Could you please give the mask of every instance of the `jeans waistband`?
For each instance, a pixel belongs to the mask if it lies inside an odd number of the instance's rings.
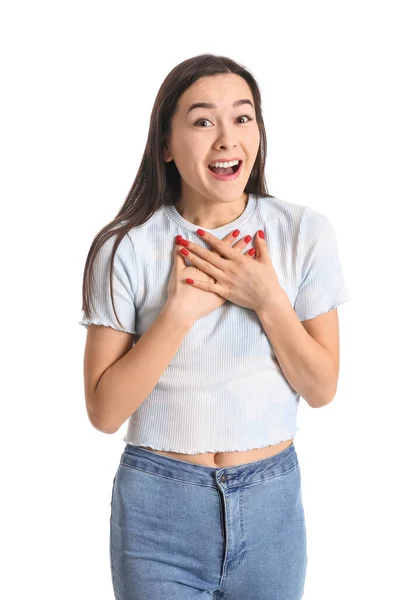
[[[175,459],[158,454],[143,447],[127,443],[121,456],[120,463],[149,473],[183,481],[192,484],[215,486],[222,484],[226,487],[234,487],[278,476],[290,470],[298,465],[298,458],[293,441],[287,448],[275,455],[253,462],[236,466],[222,467],[210,467]]]

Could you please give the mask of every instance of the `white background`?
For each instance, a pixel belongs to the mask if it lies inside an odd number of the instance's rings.
[[[37,597],[44,599],[113,599],[108,548],[111,485],[123,447],[124,426],[114,435],[105,435],[92,428],[85,411],[82,365],[86,331],[80,324],[82,275],[86,256],[94,234],[116,215],[133,181],[146,143],[150,114],[157,91],[169,71],[184,59],[206,52],[226,55],[248,67],[260,84],[268,142],[267,175],[268,192],[286,201],[307,205],[327,215],[335,227],[343,269],[352,300],[339,308],[342,359],[336,400],[322,409],[312,409],[301,399],[296,444],[302,475],[302,489],[307,522],[309,562],[304,600],[353,600],[407,597],[406,443],[407,303],[407,28],[403,2],[390,1],[198,3],[186,2],[71,2],[11,2],[1,8],[1,93],[2,332],[2,573],[0,594],[9,600]]]

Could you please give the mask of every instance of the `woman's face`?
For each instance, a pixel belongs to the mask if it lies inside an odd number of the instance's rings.
[[[167,147],[164,151],[164,158],[168,163],[173,159],[181,177],[182,199],[201,196],[214,200],[232,201],[241,198],[256,159],[260,142],[260,134],[256,118],[254,102],[250,88],[243,78],[233,73],[202,77],[186,90],[179,99],[172,121],[172,132],[167,141]],[[215,178],[208,169],[209,163],[237,158],[243,161],[240,174],[236,179],[225,181]],[[210,103],[215,107],[190,107],[196,103]],[[252,103],[246,102],[234,107],[234,102],[247,99]]]

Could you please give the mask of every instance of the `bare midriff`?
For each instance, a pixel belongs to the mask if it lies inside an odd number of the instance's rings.
[[[237,451],[209,453],[195,454],[186,454],[163,451],[144,446],[144,448],[167,457],[210,467],[220,468],[239,465],[257,461],[270,457],[284,450],[292,444],[293,438],[283,441],[277,444],[261,448],[244,451]]]

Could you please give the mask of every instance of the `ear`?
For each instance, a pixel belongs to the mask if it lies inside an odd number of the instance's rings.
[[[164,139],[163,142],[163,157],[165,162],[171,162],[172,158],[173,159],[170,151],[168,147],[168,143],[166,139]]]

